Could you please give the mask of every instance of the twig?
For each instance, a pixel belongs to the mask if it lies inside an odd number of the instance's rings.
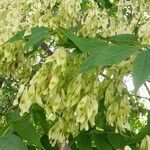
[[[101,72],[102,73],[98,74],[105,78],[108,78],[106,75]]]
[[[150,90],[147,84],[145,82],[144,85],[150,97]]]
[[[138,98],[142,98],[150,101],[150,98],[137,95]]]
[[[2,85],[4,80],[1,76],[0,79],[0,89]]]
[[[45,42],[44,41],[41,45],[41,48],[49,55],[47,56],[51,56],[53,53],[50,49],[47,43]]]

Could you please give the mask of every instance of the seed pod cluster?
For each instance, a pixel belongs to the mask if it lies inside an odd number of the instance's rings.
[[[62,142],[67,139],[70,133],[75,136],[79,131],[84,129],[87,130],[89,129],[89,126],[95,126],[95,117],[98,112],[98,94],[99,88],[100,83],[97,77],[97,72],[93,71],[87,75],[82,74],[74,75],[74,69],[76,70],[79,66],[83,59],[84,58],[76,54],[70,59],[68,54],[65,48],[59,46],[53,55],[48,57],[45,62],[42,66],[36,73],[30,81],[29,86],[25,88],[20,99],[19,105],[21,112],[21,114],[28,113],[30,108],[32,104],[36,103],[42,107],[43,107],[46,113],[47,118],[51,118],[51,116],[55,116],[58,120],[52,128],[50,129],[49,134],[50,139],[53,139],[54,143],[57,141]]]
[[[104,103],[107,109],[106,115],[106,119],[108,123],[109,124],[116,127],[116,131],[117,133],[119,129],[120,132],[125,132],[126,130],[130,130],[129,120],[131,109],[131,108],[128,95],[125,91],[125,88],[123,84],[123,76],[129,72],[131,64],[131,61],[127,62],[123,62],[116,66],[113,66],[111,67],[109,72],[115,75],[112,79],[112,82],[110,79],[110,81],[107,85],[105,93],[105,99]]]

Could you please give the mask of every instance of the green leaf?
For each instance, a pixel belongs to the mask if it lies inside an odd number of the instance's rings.
[[[111,0],[105,0],[105,8],[107,9],[111,9],[114,4],[109,1]]]
[[[35,124],[36,124],[42,127],[43,131],[46,133],[48,133],[49,129],[49,124],[47,120],[46,119],[45,112],[44,111],[39,105],[35,104],[33,106],[32,104],[31,110],[30,108]]]
[[[138,36],[133,34],[118,34],[120,35],[116,35],[109,38],[110,41],[118,43],[134,44],[136,43],[137,45],[138,41]]]
[[[19,119],[21,118],[18,111],[12,111],[7,114],[6,115],[6,119],[8,123],[13,123],[15,121],[21,120]]]
[[[71,150],[79,150],[76,143],[75,142],[71,145],[70,146]]]
[[[40,138],[40,137],[36,132],[35,127],[25,119],[23,119],[25,118],[21,119],[18,121],[13,122],[13,125],[14,129],[19,136],[30,143],[31,144],[35,145],[39,147],[41,147]]]
[[[150,75],[150,52],[148,51],[144,51],[140,53],[139,53],[135,59],[133,66],[133,80],[135,87],[135,91],[137,91],[142,84],[147,80]]]
[[[90,0],[82,0],[81,6],[81,10],[84,11],[88,10],[90,7]]]
[[[130,146],[131,150],[137,150],[138,148],[137,147],[137,143],[132,144],[128,145]]]
[[[43,146],[45,149],[46,150],[59,150],[58,144],[56,144],[53,148],[52,145],[51,146],[50,141],[48,137],[48,135],[44,134],[43,136],[42,134],[41,141],[41,142]]]
[[[28,150],[26,146],[20,138],[16,135],[12,134],[8,134],[8,135],[3,136],[5,137],[0,137],[0,150]]]
[[[108,135],[107,133],[107,138],[109,142],[113,147],[115,149],[123,149],[128,143],[128,141],[129,143],[131,139],[130,138],[126,139],[122,136],[119,134],[112,133],[112,135],[110,132]]]
[[[96,115],[95,122],[96,126],[102,129],[104,129],[107,123],[106,122],[106,118],[105,114],[106,108],[104,104],[104,99],[101,99],[100,103],[99,101],[99,105],[98,114]]]
[[[104,8],[109,9],[114,5],[112,4],[111,4],[109,0],[96,0],[98,3],[99,4]]]
[[[148,44],[143,44],[143,48],[144,46],[145,48],[150,50],[150,45]]]
[[[82,52],[88,52],[92,53],[94,51],[99,51],[103,49],[109,44],[103,40],[95,38],[88,38],[78,37],[72,32],[63,28],[62,30],[63,34],[73,42]]]
[[[90,137],[88,133],[80,133],[77,137],[77,142],[79,149],[80,150],[92,150],[92,142]]]
[[[9,124],[5,124],[7,125],[3,125],[1,126],[0,124],[0,136],[3,136],[6,132],[7,134],[7,130],[8,132],[11,127],[11,125]]]
[[[28,36],[27,37],[28,40],[24,46],[23,51],[27,51],[30,47],[32,47],[36,46],[37,48],[37,44],[38,45],[42,42],[49,36],[51,32],[49,28],[43,27],[35,27],[31,29],[31,34],[32,35]]]
[[[22,30],[22,31],[17,32],[14,36],[10,38],[7,42],[12,42],[10,43],[17,41],[22,40],[24,36],[24,34],[26,30]]]
[[[118,5],[114,4],[111,8],[108,13],[108,15],[115,15],[116,12],[118,12]]]
[[[47,135],[45,134],[43,135],[42,135],[41,139],[41,143],[45,149],[46,150],[51,150],[52,148],[51,143],[50,145],[50,141]]]
[[[103,50],[99,52],[97,52],[91,55],[85,62],[81,67],[81,72],[83,72],[91,69],[95,67],[95,66],[104,65],[110,65],[117,64],[122,61],[124,60],[134,53],[137,49],[138,48],[127,46],[129,45],[122,44],[120,45],[116,45],[108,46]]]
[[[68,141],[70,149],[73,150],[79,150],[76,140],[77,139],[73,137],[71,133],[68,139],[69,143]]]
[[[106,136],[103,134],[94,134],[93,137],[94,142],[96,146],[97,150],[113,150],[111,146],[107,140]]]
[[[150,125],[146,125],[145,127],[141,129],[141,130],[133,139],[133,143],[137,143],[135,142],[140,143],[143,138],[147,135],[150,135]]]
[[[41,27],[33,27],[31,30],[31,34],[36,34],[47,33],[51,31],[49,28],[43,26]]]
[[[28,150],[37,150],[35,146],[29,145],[28,146]]]
[[[96,114],[95,122],[96,126],[100,128],[100,129],[104,129],[104,128],[106,125],[106,117],[104,113],[100,112],[98,112],[97,116]]]

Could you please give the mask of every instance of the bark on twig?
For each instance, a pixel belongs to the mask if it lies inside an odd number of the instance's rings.
[[[0,79],[0,89],[2,85],[4,80],[1,76]]]
[[[137,97],[141,99],[141,98],[144,99],[145,99],[150,101],[150,98],[137,95]]]
[[[45,42],[44,41],[41,45],[41,48],[49,55],[47,56],[51,56],[53,53],[50,49],[47,43]]]
[[[150,90],[147,84],[145,82],[144,85],[150,97]]]

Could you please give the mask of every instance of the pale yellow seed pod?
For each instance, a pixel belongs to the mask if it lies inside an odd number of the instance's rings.
[[[150,136],[146,135],[144,139],[143,138],[142,142],[140,146],[140,150],[150,150]]]
[[[112,84],[111,82],[106,90],[105,95],[105,99],[104,103],[106,107],[113,103],[115,101],[114,94],[115,86],[114,88],[114,84],[112,81]]]
[[[28,94],[28,93],[27,89],[25,89],[22,95],[20,100],[19,107],[21,111],[21,115],[22,115],[27,112],[29,112],[29,108],[31,107],[32,103],[32,102],[29,97]]]
[[[18,92],[16,98],[13,103],[14,106],[18,105],[19,101],[18,103],[18,97],[19,99],[22,94],[25,88],[25,85],[20,85],[19,91]]]
[[[53,90],[57,85],[59,81],[59,78],[57,76],[53,76],[50,78],[49,85],[49,90]]]
[[[124,147],[124,150],[132,150],[128,145]]]
[[[108,108],[106,118],[108,123],[113,126],[115,121],[117,120],[118,112],[119,108],[119,104],[116,102],[112,103]]]

